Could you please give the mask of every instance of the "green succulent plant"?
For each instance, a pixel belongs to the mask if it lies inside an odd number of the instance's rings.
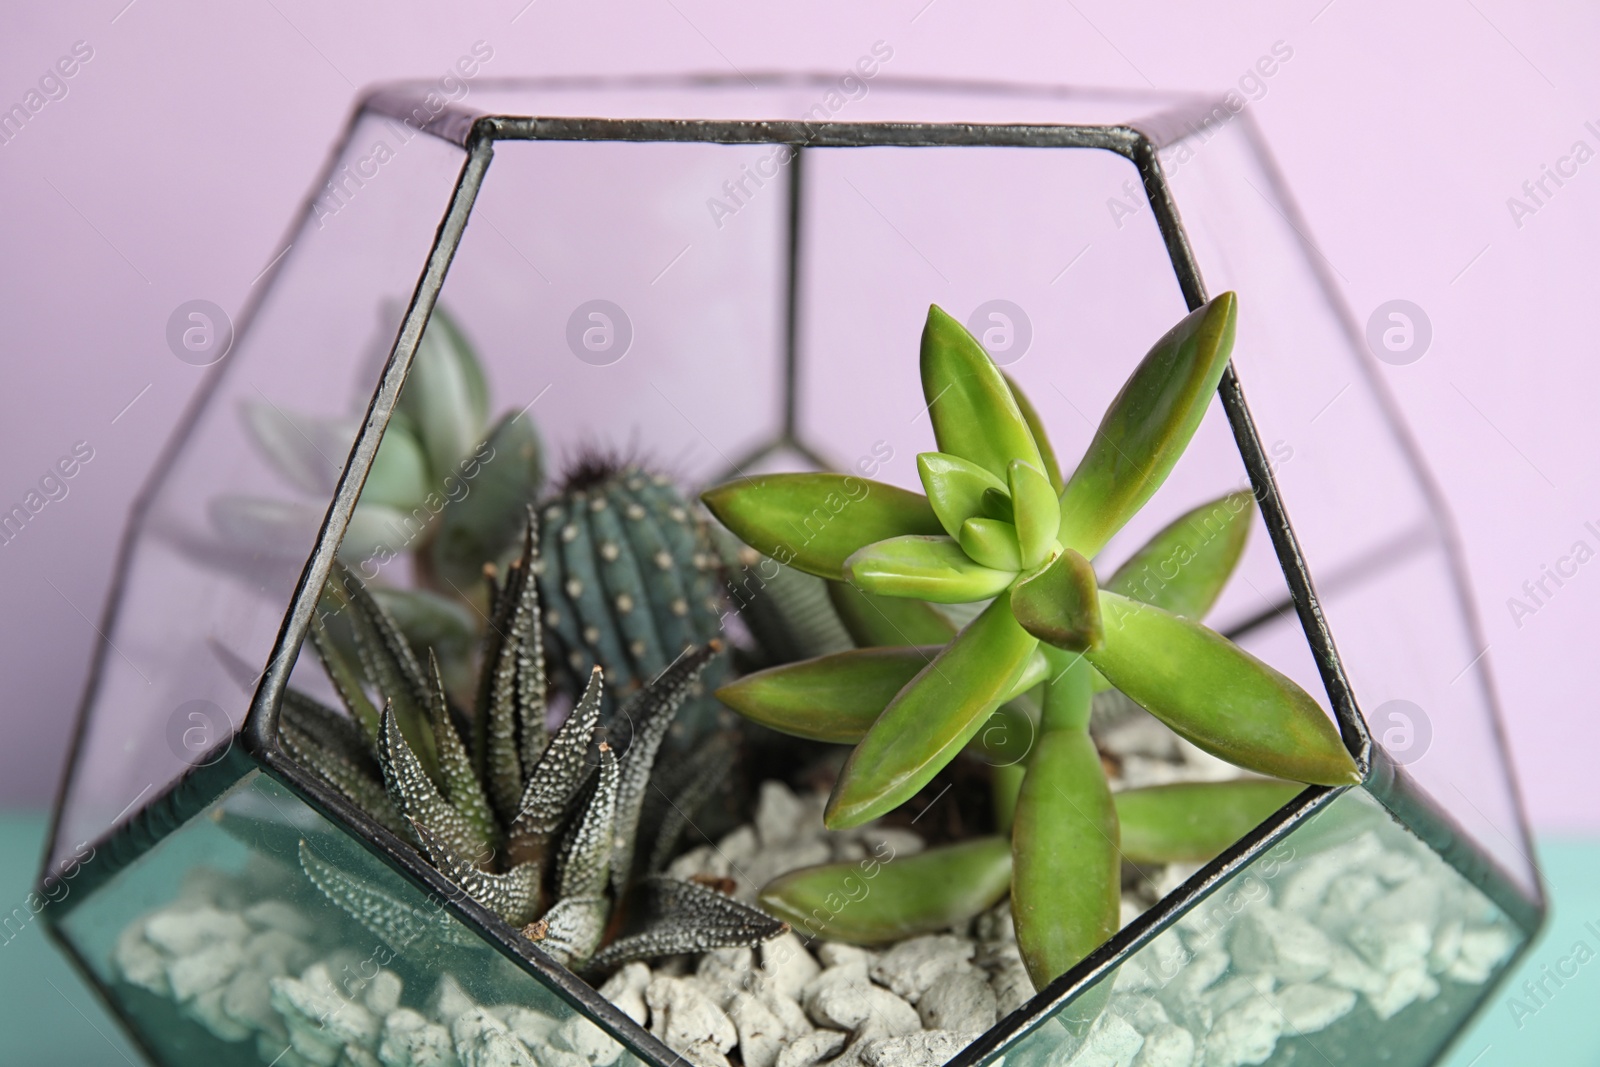
[[[424,585],[439,594],[484,604],[481,572],[486,563],[503,562],[516,552],[527,506],[537,499],[545,480],[544,451],[527,409],[508,411],[490,424],[490,391],[482,366],[464,333],[444,306],[434,308],[340,547],[341,558],[369,578],[392,559],[409,554]],[[260,454],[289,486],[303,494],[300,500],[227,493],[209,502],[210,521],[230,542],[268,554],[302,552],[321,521],[362,418],[361,414],[322,416],[289,410],[264,396],[241,404],[243,422]],[[390,336],[391,314],[385,313],[380,336]]]
[[[1213,604],[1240,557],[1253,508],[1250,493],[1228,494],[1175,521],[1102,582],[1091,560],[1156,492],[1186,448],[1228,363],[1236,327],[1236,297],[1228,292],[1188,315],[1156,342],[1115,397],[1078,466],[1064,477],[1035,410],[970,333],[937,306],[930,309],[921,343],[921,378],[939,450],[917,457],[925,496],[857,477],[826,473],[776,474],[734,481],[702,494],[713,515],[746,543],[779,562],[838,583],[835,605],[864,648],[752,674],[718,693],[737,712],[794,735],[854,745],[830,797],[824,820],[834,829],[859,825],[907,802],[964,748],[994,746],[992,725],[1028,716],[1023,759],[995,775],[998,808],[1011,842],[966,843],[919,857],[903,894],[875,893],[873,908],[857,908],[846,924],[855,940],[879,940],[873,929],[936,929],[1009,893],[1023,960],[1041,989],[1118,929],[1121,862],[1129,846],[1153,858],[1193,858],[1219,849],[1293,793],[1281,783],[1223,783],[1175,793],[1113,796],[1088,726],[1094,694],[1113,686],[1193,744],[1249,772],[1302,783],[1345,785],[1360,781],[1359,771],[1321,707],[1294,682],[1198,621]],[[782,915],[803,916],[831,873],[823,867],[768,886],[763,899]],[[979,605],[982,609],[957,631],[937,605]],[[1150,562],[1175,563],[1151,579]]]
[[[499,581],[489,575],[491,612],[474,705],[469,715],[452,704],[431,650],[425,671],[395,619],[356,575],[337,563],[311,631],[312,643],[345,710],[344,714],[295,689],[286,694],[278,728],[285,750],[378,822],[409,841],[468,897],[523,931],[555,959],[574,968],[604,969],[633,959],[760,943],[787,929],[781,921],[705,887],[666,879],[654,872],[672,847],[661,835],[644,850],[636,848],[656,758],[675,714],[721,646],[715,641],[691,645],[636,690],[609,721],[631,726],[627,749],[619,755],[602,728],[603,668],[593,665],[581,696],[560,728],[548,730],[537,534],[530,509],[521,552]],[[395,907],[302,847],[301,863],[314,885],[385,940],[425,920]],[[348,646],[329,631],[334,616],[346,623],[354,639]],[[682,823],[668,821],[664,834],[675,834]],[[620,926],[629,931],[603,944]]]

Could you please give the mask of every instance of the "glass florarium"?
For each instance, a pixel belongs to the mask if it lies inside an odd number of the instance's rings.
[[[217,363],[138,506],[126,540],[39,891],[50,929],[157,1064],[744,1066],[1432,1064],[1536,933],[1545,910],[1450,529],[1354,325],[1238,101],[893,79],[893,48],[880,41],[838,75],[496,82],[472,56],[441,83],[394,86],[366,97],[236,331],[200,302],[170,331],[190,361]]]

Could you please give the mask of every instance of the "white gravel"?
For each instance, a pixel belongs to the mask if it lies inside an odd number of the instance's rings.
[[[1374,810],[1370,827],[1308,857],[1280,856],[1273,871],[1247,872],[1169,928],[1117,972],[1108,1008],[1080,1040],[1049,1024],[1060,1046],[1054,1067],[1238,1067],[1265,1062],[1285,1038],[1318,1033],[1360,1010],[1384,1020],[1441,994],[1443,983],[1482,984],[1513,949],[1517,935],[1485,898],[1459,882],[1431,852]],[[178,1003],[185,1014],[224,1042],[254,1043],[263,1060],[285,1067],[615,1067],[623,1046],[584,1018],[548,1014],[524,1005],[479,1005],[446,973],[430,989],[406,990],[397,974],[320,942],[315,916],[277,898],[253,900],[239,880],[204,869],[193,872],[175,902],[128,925],[115,945],[111,963],[122,980]],[[968,925],[874,950],[786,935],[759,947],[624,967],[602,984],[601,995],[699,1067],[936,1067],[1033,996],[1005,902]],[[821,828],[822,796],[800,796],[771,781],[763,786],[752,823],[674,860],[671,875],[732,878],[737,896],[750,901],[770,878],[815,862],[920,852],[924,841],[908,830],[870,827],[834,834]],[[1154,781],[1192,748],[1137,721],[1117,727],[1124,771]],[[1123,897],[1125,923],[1194,871],[1177,865],[1144,873]],[[1188,778],[1210,776],[1216,769],[1199,763]],[[352,981],[353,964],[370,978]]]

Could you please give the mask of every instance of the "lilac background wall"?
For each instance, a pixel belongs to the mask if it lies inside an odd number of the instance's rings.
[[[40,807],[55,785],[127,506],[201,375],[166,350],[164,324],[176,305],[200,296],[233,310],[246,300],[362,85],[402,76],[436,76],[480,39],[495,49],[485,74],[845,68],[879,38],[894,45],[894,74],[1209,90],[1231,87],[1280,41],[1293,50],[1249,102],[1311,223],[1311,236],[1361,317],[1393,298],[1416,302],[1432,321],[1433,345],[1419,362],[1384,370],[1452,503],[1465,542],[1531,815],[1541,830],[1600,831],[1600,728],[1592,688],[1600,564],[1561,563],[1579,540],[1600,552],[1600,511],[1593,250],[1600,226],[1600,77],[1591,60],[1600,12],[1570,6],[1465,0],[1394,5],[1348,0],[1131,7],[1097,0],[1030,6],[920,0],[867,4],[719,5],[697,0],[574,3],[570,0],[326,5],[295,0],[208,5],[186,0],[110,0],[10,9],[0,18],[0,109],[20,101],[81,40],[90,57],[0,153],[0,512],[11,508],[79,441],[94,455],[0,555],[0,802]],[[1572,574],[1533,599],[1521,588],[1558,564]],[[1534,187],[1548,165],[1570,175]],[[1513,618],[1509,597],[1534,610]]]

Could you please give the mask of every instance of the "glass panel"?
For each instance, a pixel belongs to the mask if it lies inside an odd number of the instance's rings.
[[[254,687],[247,679],[265,664],[293,589],[392,340],[399,318],[378,319],[384,301],[405,301],[413,289],[464,156],[457,147],[383,119],[366,118],[354,126],[332,176],[278,267],[263,302],[218,370],[220,378],[172,465],[162,473],[127,559],[116,614],[110,627],[56,841],[54,859],[67,855],[76,843],[96,838],[152,796],[241,723]],[[253,422],[301,456],[299,468],[270,465],[248,426]],[[319,417],[313,422],[289,422],[286,410]]]
[[[457,1046],[479,1056],[474,1063],[527,1063],[530,1050],[540,1063],[601,1062],[625,1066],[637,1061],[534,977],[510,962],[426,895],[273,780],[257,773],[83,900],[61,922],[64,933],[121,1005],[126,1017],[164,1062],[239,1065],[453,1063]]]
[[[1264,442],[1284,441],[1288,458],[1276,468],[1279,484],[1358,700],[1373,734],[1531,895],[1538,890],[1484,671],[1485,650],[1470,627],[1470,610],[1449,557],[1449,532],[1371,372],[1392,370],[1356,348],[1316,271],[1338,280],[1342,274],[1292,221],[1243,121],[1210,127],[1162,153],[1190,240],[1210,290],[1237,289],[1243,296],[1234,362]]]
[[[573,461],[584,447],[632,451],[691,483],[713,480],[780,426],[787,203],[782,177],[769,177],[764,189],[743,178],[774,152],[771,146],[532,142],[500,143],[440,300],[474,343],[490,381],[491,417],[526,406],[544,441],[552,475]],[[717,217],[706,204],[736,179],[754,194],[735,216]],[[610,325],[592,317],[594,301],[606,301],[619,310],[607,314]]]
[[[1138,951],[1079,1000],[1112,983],[1106,1010],[1080,1038],[1067,1030],[1073,1004],[1003,1055],[1008,1067],[1132,1063],[1189,1064],[1224,1067],[1248,1064],[1389,1064],[1399,1067],[1429,1064],[1490,989],[1528,935],[1476,888],[1429,849],[1363,790],[1343,794]]]

